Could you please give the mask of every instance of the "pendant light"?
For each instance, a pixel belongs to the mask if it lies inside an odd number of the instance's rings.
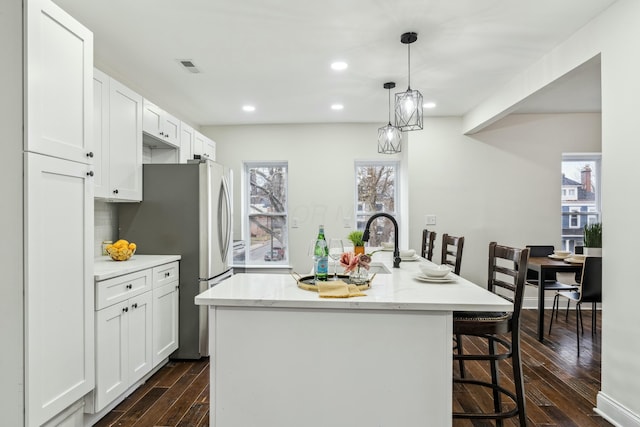
[[[393,154],[401,152],[401,144],[402,134],[399,129],[391,124],[390,90],[395,87],[395,82],[388,82],[384,83],[383,87],[388,90],[388,103],[387,103],[389,114],[389,120],[388,125],[378,128],[378,153]]]
[[[417,40],[417,33],[412,32],[408,32],[401,35],[401,42],[407,45],[408,49],[408,88],[406,92],[398,93],[395,94],[395,126],[402,131],[422,130],[423,126],[423,98],[421,93],[417,90],[412,90],[410,86],[410,44]]]

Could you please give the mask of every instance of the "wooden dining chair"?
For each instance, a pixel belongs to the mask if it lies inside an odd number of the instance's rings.
[[[441,260],[441,264],[452,266],[453,272],[458,276],[460,273],[464,242],[464,237],[457,237],[444,233],[442,239]]]
[[[520,249],[499,245],[492,241],[489,246],[488,277],[488,290],[512,302],[513,312],[453,312],[453,330],[456,337],[471,336],[487,341],[488,353],[465,353],[460,345],[453,356],[454,360],[463,361],[473,360],[480,361],[488,361],[490,366],[491,382],[483,381],[473,378],[454,377],[453,382],[471,387],[478,386],[491,390],[493,397],[493,412],[482,413],[472,412],[453,412],[453,418],[477,419],[496,419],[496,426],[502,426],[504,419],[518,416],[520,426],[526,426],[525,396],[520,349],[520,317],[523,299],[529,249]],[[500,382],[498,361],[511,359],[513,391],[511,387]],[[507,397],[516,405],[512,408],[503,406],[502,397]]]
[[[432,231],[428,231],[427,229],[424,229],[422,235],[422,243],[421,256],[427,260],[432,261],[433,254],[435,243],[436,236],[436,232]]]
[[[592,335],[596,335],[596,324],[597,304],[602,302],[602,257],[586,257],[584,262],[579,289],[572,291],[557,291],[554,298],[549,329],[549,336],[551,332],[555,313],[556,320],[559,307],[559,297],[563,297],[575,302],[576,318],[577,348],[577,355],[580,356],[580,334],[584,332],[581,305],[585,302],[592,302]],[[568,310],[564,318],[568,320]]]

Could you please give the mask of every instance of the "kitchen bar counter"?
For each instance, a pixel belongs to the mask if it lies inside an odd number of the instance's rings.
[[[506,311],[512,308],[511,303],[462,278],[455,283],[432,284],[417,280],[419,262],[402,262],[399,269],[392,269],[392,274],[377,274],[365,296],[345,299],[320,299],[317,293],[300,289],[291,275],[249,274],[236,275],[196,297],[196,304],[210,306],[211,396],[210,425],[218,427],[259,425],[265,427],[388,426],[451,426],[452,379],[452,312],[459,310]],[[374,261],[390,262],[390,254],[383,253],[374,255]]]
[[[181,255],[144,255],[134,254],[128,261],[114,261],[108,256],[95,257],[94,262],[94,278],[97,282],[133,272],[151,268],[181,259]]]

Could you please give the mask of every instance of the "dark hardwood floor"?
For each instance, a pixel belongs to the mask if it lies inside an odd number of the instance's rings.
[[[590,311],[583,311],[585,331],[580,341],[581,349],[579,359],[577,355],[575,324],[575,315],[572,309],[567,323],[562,312],[554,324],[551,336],[545,335],[544,345],[535,339],[536,310],[523,310],[522,342],[528,426],[573,426],[582,427],[611,425],[593,412],[597,393],[600,388],[600,313],[598,313],[597,334],[592,338]],[[171,361],[105,417],[95,426],[175,427],[197,427],[209,425],[209,359],[197,361]],[[453,409],[465,408],[474,410],[492,405],[489,393],[479,390],[467,391],[455,385],[453,395]],[[488,368],[478,363],[467,362],[467,372],[475,376],[488,378]],[[453,420],[453,427],[480,426],[494,426],[494,422],[486,421],[472,423],[468,420]],[[505,421],[505,426],[517,426],[516,418]],[[505,361],[503,380],[508,378],[509,369]],[[473,343],[465,342],[466,348],[472,348]],[[459,372],[454,364],[454,376]],[[546,325],[549,321],[550,310],[547,314]]]

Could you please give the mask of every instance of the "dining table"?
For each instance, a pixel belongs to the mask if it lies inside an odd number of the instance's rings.
[[[555,280],[556,273],[578,273],[582,271],[582,263],[564,261],[566,260],[556,259],[547,256],[543,257],[529,257],[527,265],[527,269],[537,272],[539,283],[543,284],[548,280]],[[538,320],[537,324],[538,340],[544,342],[544,320],[545,298],[545,286],[538,285]]]

